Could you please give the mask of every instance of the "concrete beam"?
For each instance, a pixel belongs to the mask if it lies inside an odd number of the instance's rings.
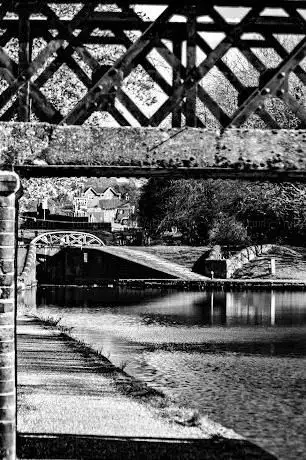
[[[0,123],[0,165],[2,169],[14,167],[22,176],[64,176],[97,175],[114,176],[127,175],[140,177],[153,175],[170,176],[241,178],[275,180],[306,180],[306,130],[260,130],[230,129],[223,131],[195,128],[180,129],[144,128],[107,128],[84,126],[58,126],[39,123],[11,123]]]

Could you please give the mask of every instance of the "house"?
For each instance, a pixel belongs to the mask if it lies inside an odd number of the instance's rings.
[[[94,209],[100,207],[99,203],[101,199],[102,200],[111,200],[115,199],[117,200],[121,200],[121,194],[116,192],[112,187],[107,187],[104,191],[100,193],[96,191],[93,187],[89,187],[79,196],[75,196],[73,200],[74,208],[74,216],[81,216],[86,215],[89,209]]]
[[[122,196],[111,187],[106,188],[105,190],[99,193],[93,187],[88,187],[80,196],[76,196],[73,201],[74,209],[74,217],[87,217],[89,222],[106,222],[119,225],[130,226],[131,222],[131,218],[135,211],[135,206],[131,206],[127,199],[129,198],[126,193]],[[136,226],[134,221],[132,226]]]

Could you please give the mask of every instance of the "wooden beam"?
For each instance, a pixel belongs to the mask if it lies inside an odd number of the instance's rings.
[[[197,57],[196,48],[197,24],[196,9],[196,5],[191,5],[188,10],[187,21],[187,39],[186,50],[187,54],[186,59],[186,77],[190,76],[196,67],[196,55]],[[197,90],[198,85],[194,85],[186,91],[186,101],[185,105],[186,115],[186,122],[187,126],[196,127],[196,112]]]
[[[180,104],[173,108],[172,115],[172,126],[180,129],[182,122],[182,107]],[[181,66],[175,66],[172,70],[172,82],[173,90],[180,86],[182,77],[181,72]],[[181,63],[182,57],[182,40],[175,40],[173,43],[173,53],[176,59],[178,59]]]
[[[13,88],[18,88],[27,80],[22,78],[23,74],[21,75],[19,81],[15,76],[15,72],[17,72],[17,66],[11,58],[0,48],[0,62],[2,66],[1,73],[10,86],[2,93],[0,95],[0,101],[3,107],[7,101],[9,101],[8,95],[13,94]],[[30,90],[31,96],[35,110],[40,113],[40,120],[54,123],[58,123],[62,119],[61,115],[46,98],[33,83],[30,83]],[[13,103],[13,106],[18,108],[18,104]],[[7,111],[11,112],[10,107]]]
[[[291,5],[301,8],[305,7],[305,0],[206,0],[205,4],[212,4],[218,6],[247,7],[251,7],[255,4],[262,4],[265,6],[270,7],[279,8]],[[150,5],[165,5],[165,3],[171,3],[171,0],[167,1],[163,0],[141,0],[139,4]],[[184,0],[184,2],[187,6],[195,3],[201,6],[202,0]],[[103,0],[98,3],[107,5],[108,4],[114,4],[114,0]],[[81,0],[67,0],[66,3],[69,4],[79,4]],[[57,4],[62,4],[64,0],[52,0],[52,3]],[[91,4],[96,4],[96,0],[86,0],[86,3]],[[122,3],[131,4],[130,0],[121,0]],[[40,0],[40,3],[50,3],[49,0]],[[3,1],[1,3],[7,3],[11,5],[11,0]],[[172,0],[174,2],[177,0]]]
[[[62,123],[71,124],[76,124],[87,118],[94,109],[94,105],[98,103],[106,95],[114,88],[118,89],[120,76],[125,75],[125,69],[129,67],[132,61],[133,61],[140,55],[144,48],[150,45],[150,37],[155,31],[158,25],[163,24],[168,21],[177,10],[177,7],[172,4],[166,8],[156,20],[130,48],[126,53],[117,60],[111,69],[107,72],[103,76],[86,95],[64,119]]]
[[[20,7],[18,11],[19,15],[19,39],[18,62],[18,73],[23,74],[27,69],[30,64],[31,56],[30,31],[30,21],[29,16],[30,12],[25,8]],[[18,95],[18,121],[30,121],[30,85],[28,80],[19,88]]]
[[[12,81],[10,82],[10,86],[3,91],[0,96],[0,109],[8,102],[15,92],[27,85],[30,79],[45,63],[48,58],[62,45],[62,41],[58,40],[54,40],[49,42],[47,46],[41,51],[34,61],[29,64],[29,66],[20,73],[17,78],[12,77]],[[4,62],[4,58],[1,58],[2,62]]]
[[[85,26],[93,29],[98,28],[102,30],[112,30],[119,32],[123,30],[128,31],[139,30],[143,32],[154,23],[149,20],[141,20],[134,17],[120,18],[116,12],[110,14],[99,12],[95,12],[87,16],[80,17],[79,26],[82,30]],[[245,32],[250,33],[258,33],[291,34],[295,35],[304,33],[304,29],[302,24],[297,24],[293,18],[274,16],[260,16],[252,23],[246,25]],[[74,42],[74,46],[77,46],[75,39],[77,38],[80,47],[79,37],[72,36],[68,31],[72,30],[71,21],[65,18],[60,18],[53,16],[49,19],[39,18],[31,18],[31,32],[33,37],[40,37],[43,30],[58,29],[58,38],[70,39]],[[187,36],[187,27],[186,23],[173,21],[168,23],[166,28],[159,24],[156,30],[160,38],[177,39]],[[229,27],[235,27],[238,23],[230,20],[226,21],[227,27],[219,23],[197,20],[197,32],[226,32]],[[1,26],[8,31],[10,35],[18,37],[18,19],[12,18],[6,18],[1,21]],[[261,40],[254,40],[249,42],[253,46],[259,46]],[[97,37],[97,40],[109,40],[113,43],[112,37]],[[88,37],[89,41],[94,41],[94,37]],[[266,43],[262,40],[263,47]]]
[[[222,58],[226,53],[236,42],[245,31],[246,24],[253,23],[263,9],[263,7],[255,7],[234,27],[229,29],[226,36],[214,50],[204,60],[195,70],[192,74],[188,76],[182,84],[174,91],[172,95],[159,109],[150,119],[150,125],[155,127],[158,122],[158,120],[166,118],[173,109],[182,99],[186,95],[186,91],[190,89],[195,85],[211,70],[218,60]]]
[[[247,170],[236,170],[232,168],[187,168],[181,167],[175,168],[157,168],[130,166],[72,166],[55,165],[51,166],[16,166],[15,170],[20,176],[25,178],[42,177],[131,177],[146,178],[155,177],[169,179],[213,179],[236,180],[244,180],[254,182],[298,182],[306,183],[306,170],[296,171],[298,170],[290,170],[282,171],[265,169],[253,171]]]
[[[286,101],[297,116],[301,119],[304,124],[306,123],[306,111],[299,103],[297,108],[292,97],[287,93],[282,94],[277,92],[281,89],[286,74],[293,69],[306,56],[306,38],[304,38],[278,67],[272,70],[268,79],[264,84],[254,90],[241,106],[238,109],[232,118],[230,124],[232,126],[241,126],[250,114],[262,103],[266,95],[277,95],[281,97]]]
[[[60,31],[62,36],[75,48],[75,50],[89,67],[93,70],[97,70],[99,68],[99,64],[97,60],[91,55],[85,47],[80,37],[74,35],[72,31],[74,29],[79,25],[82,14],[78,13],[76,18],[73,19],[69,25],[64,24],[58,17],[50,7],[46,3],[46,5],[41,6],[41,10],[47,17],[50,22],[54,24],[56,28]],[[90,5],[85,5],[82,9],[85,18],[91,10]]]

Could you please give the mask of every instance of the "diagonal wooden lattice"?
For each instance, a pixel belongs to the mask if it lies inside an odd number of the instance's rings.
[[[91,247],[104,246],[103,241],[99,238],[89,233],[80,232],[58,231],[56,232],[50,232],[41,234],[33,239],[31,243],[33,245],[57,247],[59,246],[84,247]]]
[[[108,112],[119,125],[159,126],[168,122],[174,127],[189,126],[198,127],[209,126],[205,112],[223,128],[244,125],[252,114],[256,114],[268,128],[281,128],[274,112],[269,109],[269,101],[279,99],[297,119],[295,127],[301,128],[306,126],[305,99],[293,93],[288,82],[293,75],[302,89],[306,84],[305,58],[306,54],[306,1],[296,0],[263,1],[259,0],[234,1],[228,0],[202,1],[198,0],[170,1],[166,4],[157,0],[141,2],[142,12],[124,0],[116,3],[85,1],[77,12],[73,0],[47,2],[46,0],[18,1],[7,0],[0,2],[0,75],[5,84],[0,85],[0,121],[30,121],[33,115],[40,121],[56,124],[82,124],[94,113]],[[87,91],[71,103],[66,113],[56,105],[52,90],[57,91],[52,79],[64,64]],[[231,66],[230,51],[237,53],[258,76],[256,84],[251,86],[244,83],[241,72]],[[213,75],[216,68],[226,83],[225,91],[233,91],[237,96],[232,108],[211,89]],[[232,7],[245,6],[249,9],[241,20],[228,19],[217,7]],[[139,100],[147,90],[159,103],[146,112]],[[115,48],[112,62],[105,63],[91,50],[92,46],[101,51]],[[279,63],[267,65],[257,51],[270,50],[279,58]],[[288,50],[279,37],[292,36],[295,46]],[[151,19],[154,4],[163,4],[162,11],[155,20]],[[46,44],[33,59],[36,39],[43,40]],[[209,43],[210,34],[222,34],[224,38],[217,44]],[[11,56],[8,49],[12,40],[16,41],[16,58]],[[136,82],[132,92],[126,85],[130,78]],[[63,6],[70,8],[72,15],[67,19]],[[150,84],[141,86],[142,77]],[[45,88],[49,83],[52,89],[46,93]],[[152,61],[152,53],[159,57]],[[53,8],[57,4],[61,4],[61,8]],[[269,13],[263,11],[270,6]]]

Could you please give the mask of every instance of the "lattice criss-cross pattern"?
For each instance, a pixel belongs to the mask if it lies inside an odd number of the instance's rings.
[[[14,120],[16,116],[19,121],[30,121],[32,112],[37,120],[58,124],[82,124],[95,112],[108,112],[119,125],[157,126],[167,123],[170,116],[173,127],[181,127],[184,123],[189,126],[209,126],[209,119],[217,120],[222,127],[242,126],[254,112],[268,127],[277,128],[281,127],[267,101],[273,96],[283,102],[298,120],[296,127],[306,127],[306,111],[304,101],[290,92],[290,77],[294,77],[299,87],[304,88],[306,81],[305,61],[306,49],[306,23],[305,18],[306,6],[300,1],[280,0],[277,5],[282,8],[282,16],[274,14],[264,15],[265,6],[262,1],[246,2],[250,7],[240,21],[229,21],[214,5],[219,2],[200,1],[187,2],[169,2],[155,21],[149,18],[153,6],[148,6],[148,16],[142,14],[123,0],[110,7],[108,11],[95,1],[87,1],[72,18],[61,17],[54,5],[43,0],[14,2],[8,0],[1,2],[0,15],[0,65],[1,79],[7,83],[0,96],[0,121]],[[87,91],[80,100],[65,113],[57,107],[52,97],[47,97],[44,89],[62,65],[66,65]],[[243,75],[232,66],[228,53],[233,49],[258,76],[253,86],[243,82]],[[156,91],[156,105],[152,104],[149,114],[140,105],[137,92],[144,91],[138,81],[139,75],[135,74],[140,67],[149,91]],[[114,46],[126,49],[111,64],[101,63],[90,49],[92,45],[101,47]],[[216,87],[212,86],[214,71],[220,72],[222,82],[226,81],[225,92],[234,92],[232,108],[222,96],[218,98]],[[267,65],[258,54],[257,49],[265,50],[270,49],[278,59],[278,64]],[[18,38],[18,62],[8,53],[6,46],[10,40]],[[33,40],[38,37],[46,41],[46,46],[32,59]],[[296,36],[294,47],[287,49],[276,34]],[[219,43],[209,44],[208,36],[213,33],[224,35]],[[136,88],[131,92],[125,83],[134,77]],[[236,3],[229,0],[223,5],[232,6]],[[75,2],[66,0],[66,6]],[[152,52],[158,57],[152,60]]]
[[[94,235],[88,233],[76,232],[49,232],[41,235],[35,238],[32,242],[32,244],[47,246],[71,246],[76,247],[103,246],[104,244],[99,238]]]

